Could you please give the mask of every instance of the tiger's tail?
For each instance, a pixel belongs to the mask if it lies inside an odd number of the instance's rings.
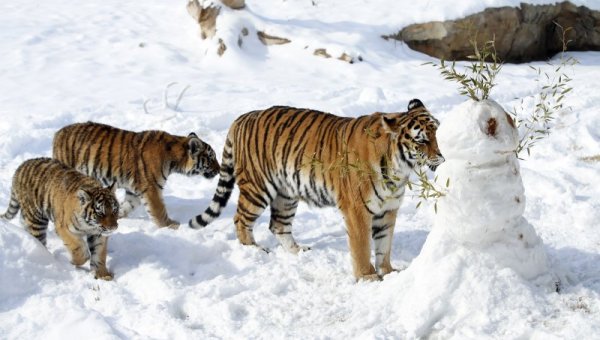
[[[20,209],[20,205],[19,201],[18,201],[15,193],[13,189],[11,192],[11,196],[9,205],[5,213],[0,215],[0,219],[2,219],[8,221],[13,219]]]
[[[204,227],[220,216],[223,209],[227,204],[235,184],[234,163],[233,148],[233,144],[228,135],[224,149],[221,163],[218,186],[211,202],[208,208],[201,214],[193,218],[189,222],[189,226],[194,229],[198,229]]]

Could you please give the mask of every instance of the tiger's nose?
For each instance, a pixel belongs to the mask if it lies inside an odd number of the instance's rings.
[[[116,230],[118,227],[117,219],[115,218],[104,218],[101,222],[102,226],[107,230],[112,231]]]
[[[445,163],[445,158],[441,155],[443,154],[438,154],[437,156],[436,163],[439,165],[443,163],[444,161]]]

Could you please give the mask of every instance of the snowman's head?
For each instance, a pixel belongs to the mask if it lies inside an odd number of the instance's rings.
[[[442,163],[444,162],[444,158],[439,150],[436,137],[436,132],[440,122],[427,110],[422,102],[418,99],[412,99],[408,105],[408,111],[404,113],[395,113],[383,115],[383,124],[386,131],[391,134],[397,144],[398,150],[402,160],[412,167],[416,164],[421,165],[426,165],[433,171]]]

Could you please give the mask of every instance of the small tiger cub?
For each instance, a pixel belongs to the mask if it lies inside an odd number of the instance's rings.
[[[51,158],[37,158],[26,161],[17,168],[13,178],[10,203],[6,212],[0,216],[1,220],[12,220],[20,209],[22,220],[28,232],[46,246],[46,236],[49,220],[54,222],[56,231],[71,254],[73,264],[81,267],[89,258],[91,270],[95,272],[95,279],[112,280],[113,274],[106,268],[107,238],[118,226],[117,222],[119,206],[112,188],[103,188],[97,180],[82,174]]]
[[[56,132],[53,142],[53,157],[83,173],[100,180],[104,185],[116,184],[115,188],[122,188],[126,190],[119,217],[125,217],[142,202],[154,223],[160,227],[178,228],[180,223],[170,218],[167,213],[162,195],[162,191],[170,174],[177,173],[188,175],[202,175],[207,178],[212,178],[218,173],[220,167],[215,154],[211,146],[199,139],[195,133],[190,133],[187,137],[172,135],[163,131],[151,131],[133,132],[94,122],[71,124]]]

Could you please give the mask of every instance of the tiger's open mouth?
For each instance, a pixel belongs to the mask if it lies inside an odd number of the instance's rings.
[[[100,229],[100,233],[102,236],[106,236],[110,235],[115,232],[116,229],[117,231],[117,227],[106,227],[102,225],[97,229]]]
[[[209,179],[213,178],[214,177],[218,174],[218,171],[208,170],[198,169],[194,169],[186,173],[187,176],[194,176],[201,175],[206,178]]]
[[[114,226],[107,226],[100,224],[98,226],[101,235],[106,236],[111,235],[114,231],[118,229],[118,225]]]
[[[439,165],[443,163],[446,160],[441,156],[440,156],[435,159],[435,160],[428,164],[428,168],[429,167],[431,171],[435,171]]]
[[[203,176],[209,179],[215,177],[218,173],[218,171],[208,170],[203,172]]]

